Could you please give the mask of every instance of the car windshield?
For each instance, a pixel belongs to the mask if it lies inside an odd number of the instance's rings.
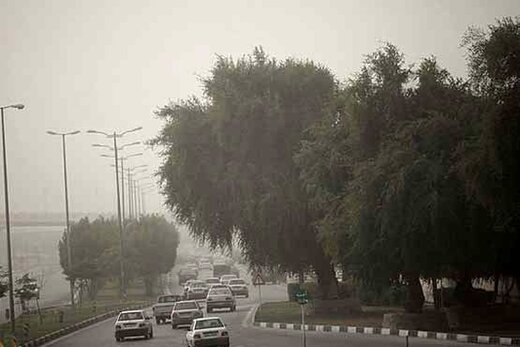
[[[219,328],[224,326],[221,320],[217,318],[213,318],[215,319],[211,319],[201,320],[197,321],[195,325],[195,330],[206,329],[215,328]]]
[[[230,293],[230,291],[226,288],[216,288],[211,290],[209,295],[229,295]]]
[[[141,320],[143,319],[143,315],[142,312],[124,312],[122,313],[121,313],[118,319],[118,321]]]
[[[159,298],[158,302],[161,303],[170,303],[178,301],[177,298],[177,296],[163,296]]]
[[[242,285],[246,283],[244,281],[240,279],[235,279],[237,280],[230,280],[229,284],[232,285]]]
[[[198,307],[196,303],[194,302],[180,302],[176,304],[174,310],[183,310],[194,309],[198,309]]]
[[[198,283],[193,283],[192,282],[191,287],[196,288],[202,288],[200,287],[204,288],[207,287],[207,284],[203,282],[196,282]]]

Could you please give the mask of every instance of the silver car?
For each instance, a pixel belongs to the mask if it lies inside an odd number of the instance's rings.
[[[220,277],[220,282],[225,285],[228,285],[230,280],[239,278],[235,275],[230,274],[228,275],[224,275]]]
[[[218,347],[229,347],[229,332],[220,317],[207,317],[209,318],[195,319],[186,334],[186,342],[189,347],[213,346]]]
[[[203,312],[195,300],[191,300],[189,301],[180,301],[176,303],[173,307],[171,314],[171,323],[172,329],[176,328],[180,325],[187,325],[191,324],[194,319],[201,318],[203,317]]]
[[[188,300],[205,299],[207,295],[209,288],[209,286],[203,281],[195,281],[191,282],[186,293],[186,299]]]
[[[212,287],[209,291],[206,300],[206,304],[207,312],[210,313],[214,310],[212,309],[228,308],[232,312],[236,310],[236,301],[234,295],[229,287],[221,288],[223,287]]]
[[[247,284],[244,280],[240,279],[231,279],[228,283],[229,286],[231,290],[235,296],[244,295],[247,299],[249,296],[249,290]]]
[[[116,321],[115,326],[115,337],[116,341],[123,341],[125,337],[143,336],[147,339],[153,338],[153,329],[150,317],[142,310],[133,310],[131,311],[124,311],[120,313]]]

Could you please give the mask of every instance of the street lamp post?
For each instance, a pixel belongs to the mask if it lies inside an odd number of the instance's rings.
[[[143,155],[142,151],[141,153],[136,153],[129,155],[120,158],[121,162],[121,195],[122,215],[123,225],[124,227],[125,219],[125,193],[124,172],[124,161],[129,159],[130,158]],[[114,156],[108,155],[103,154],[102,157],[111,158],[115,157]],[[128,145],[125,145],[121,147],[118,149],[121,150]],[[133,144],[135,144],[139,143],[137,142]]]
[[[88,130],[87,133],[100,134],[113,139],[114,157],[115,171],[116,181],[117,203],[118,223],[120,234],[120,273],[121,297],[126,298],[124,258],[124,241],[123,226],[121,218],[121,206],[120,197],[119,176],[118,159],[118,155],[117,138],[123,136],[128,133],[140,130],[143,128],[141,126],[136,128],[119,133],[119,134],[115,131],[111,134],[100,131],[94,130]]]
[[[12,251],[11,246],[10,223],[9,201],[8,192],[7,160],[6,153],[5,126],[4,113],[4,109],[13,108],[21,110],[25,107],[23,104],[14,104],[16,105],[11,105],[0,107],[1,113],[2,138],[3,152],[4,185],[5,209],[6,236],[7,240],[8,273],[9,291],[9,315],[11,326],[11,333],[14,333],[15,329],[14,295],[13,271],[12,266]]]
[[[66,136],[73,135],[80,133],[80,131],[76,131],[65,133],[60,133],[52,131],[46,131],[50,135],[54,135],[61,136],[62,140],[63,161],[64,179],[65,201],[66,224],[67,244],[66,242],[67,252],[67,265],[69,273],[69,281],[71,302],[71,306],[74,307],[75,303],[74,298],[74,280],[71,274],[72,268],[71,240],[69,210],[68,191],[67,172],[66,149]]]
[[[136,174],[143,172],[148,166],[145,164],[130,168],[127,169],[128,173],[128,195],[129,203],[130,219],[131,219],[137,216],[136,210],[135,197],[135,180],[133,179],[133,175]]]

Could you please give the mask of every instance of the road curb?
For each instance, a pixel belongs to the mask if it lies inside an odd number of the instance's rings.
[[[319,325],[305,324],[305,331],[314,331],[319,332],[356,334],[381,335],[408,337],[453,341],[464,343],[473,343],[493,345],[497,345],[520,346],[520,338],[504,337],[480,335],[447,333],[416,330],[394,329],[374,327],[337,326],[333,325]],[[253,326],[263,328],[269,328],[285,330],[302,330],[302,324],[280,323],[273,323],[253,321]]]
[[[117,310],[113,310],[87,319],[79,322],[59,329],[37,338],[33,340],[28,341],[20,345],[20,347],[32,347],[41,346],[54,340],[72,333],[99,322],[115,316],[121,311],[123,310],[140,309],[149,306],[147,303],[143,305],[136,305],[123,308]]]

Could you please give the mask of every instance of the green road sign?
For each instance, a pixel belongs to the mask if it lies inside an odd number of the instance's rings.
[[[300,292],[296,293],[296,297],[299,304],[303,305],[307,303],[308,303],[308,295],[307,293],[302,291],[303,292]]]

